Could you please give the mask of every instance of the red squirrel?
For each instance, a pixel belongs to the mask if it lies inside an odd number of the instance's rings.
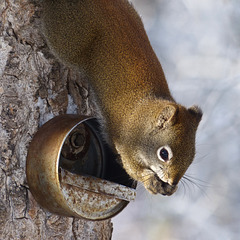
[[[131,3],[126,0],[43,0],[43,28],[48,44],[57,57],[69,65],[77,67],[87,75],[91,87],[94,93],[95,100],[100,112],[102,125],[110,142],[120,156],[123,167],[132,178],[143,183],[146,189],[154,194],[172,195],[176,190],[179,182],[194,159],[195,153],[195,137],[198,125],[202,117],[202,110],[196,106],[187,108],[175,102],[169,90],[162,67],[152,48],[141,20]]]

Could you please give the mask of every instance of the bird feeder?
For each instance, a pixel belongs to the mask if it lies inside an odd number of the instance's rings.
[[[126,172],[117,161],[117,155],[104,143],[100,134],[99,125],[96,119],[77,115],[61,115],[50,120],[42,126],[33,138],[30,144],[27,159],[26,171],[28,184],[31,192],[35,199],[41,206],[49,211],[63,216],[76,217],[92,220],[101,220],[113,217],[125,208],[127,204],[135,198],[136,192],[136,183],[130,179]]]

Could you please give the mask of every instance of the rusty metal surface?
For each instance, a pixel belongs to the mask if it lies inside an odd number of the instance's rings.
[[[128,202],[114,198],[104,195],[93,193],[86,190],[79,190],[79,188],[66,184],[62,184],[62,190],[64,195],[68,201],[69,206],[75,213],[74,215],[80,216],[83,218],[93,220],[102,220],[113,217],[123,209],[128,203]]]
[[[74,115],[61,115],[51,120],[42,126],[36,134],[30,144],[27,159],[26,167],[27,179],[30,190],[34,197],[41,206],[51,212],[56,213],[61,215],[72,216],[67,203],[65,199],[62,194],[61,187],[59,181],[58,171],[60,151],[66,137],[71,130],[84,119],[83,117]]]
[[[89,118],[75,115],[61,115],[49,121],[41,127],[34,137],[29,147],[26,169],[28,182],[30,190],[34,197],[40,205],[49,211],[61,215],[79,217],[94,220],[100,220],[112,217],[122,210],[135,196],[135,190],[124,186],[101,179],[92,177],[80,176],[59,168],[59,161],[63,144],[65,140],[74,128]]]
[[[77,187],[81,189],[87,190],[90,192],[96,193],[100,193],[106,195],[110,197],[116,198],[121,200],[130,201],[134,200],[136,196],[136,190],[119,184],[115,183],[102,179],[90,176],[81,176],[74,174],[71,173],[63,169],[61,169],[61,173],[60,182],[66,184],[71,185]]]
[[[136,190],[122,185],[105,180],[94,177],[88,176],[80,176],[76,175],[64,170],[61,170],[61,174],[60,181],[62,187],[62,191],[64,196],[68,203],[70,208],[74,210],[77,214],[84,218],[95,220],[100,220],[112,217],[121,211],[130,201],[135,199],[136,194]]]

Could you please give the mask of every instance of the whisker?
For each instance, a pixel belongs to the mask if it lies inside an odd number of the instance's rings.
[[[185,197],[187,192],[186,187],[187,183],[186,183],[185,179],[182,179],[181,182],[182,185],[180,186],[183,186],[184,195]]]
[[[198,156],[196,157],[195,158],[192,164],[194,164],[192,165],[198,164],[202,162],[207,160],[211,154],[209,153],[203,154],[205,155],[201,154],[201,155],[197,153],[196,155]]]
[[[210,187],[209,183],[208,182],[198,178],[191,175],[189,175],[185,174],[184,177],[186,179],[193,182],[193,184],[198,184],[203,187]]]
[[[209,186],[206,181],[204,181],[195,177],[188,175],[185,174],[182,178],[181,181],[181,183],[186,184],[188,187],[190,191],[192,189],[189,185],[188,183],[192,184],[192,186],[197,187],[203,195],[207,196],[207,194],[205,188]]]

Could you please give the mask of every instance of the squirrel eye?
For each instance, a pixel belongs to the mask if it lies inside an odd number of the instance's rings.
[[[157,151],[157,155],[159,159],[160,160],[164,162],[169,161],[173,156],[171,149],[169,146],[162,146],[164,147],[160,147]]]

